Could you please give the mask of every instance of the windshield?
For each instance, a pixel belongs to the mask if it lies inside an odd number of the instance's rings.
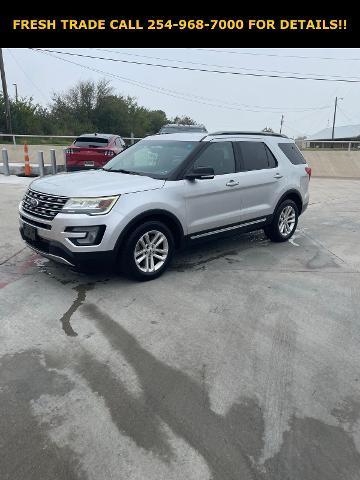
[[[107,138],[95,137],[79,137],[75,140],[74,145],[80,147],[90,147],[94,148],[107,146],[108,144],[109,139]]]
[[[143,140],[125,150],[108,162],[104,168],[104,170],[146,175],[157,178],[165,178],[184,161],[193,150],[200,142],[178,141],[149,141]]]

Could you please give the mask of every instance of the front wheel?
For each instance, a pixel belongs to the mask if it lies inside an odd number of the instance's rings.
[[[152,280],[160,276],[167,268],[170,262],[174,252],[174,242],[172,234],[166,225],[159,221],[148,221],[134,230],[129,236],[125,242],[124,248],[121,257],[121,265],[124,273],[135,279],[142,281]]]
[[[274,214],[271,224],[265,227],[264,231],[267,237],[271,240],[275,242],[284,242],[291,238],[295,231],[297,226],[299,213],[297,205],[291,200],[286,200],[281,203]]]

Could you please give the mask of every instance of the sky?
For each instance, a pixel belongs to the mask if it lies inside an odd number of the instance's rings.
[[[360,124],[360,49],[283,49],[191,48],[110,48],[92,48],[48,48],[53,51],[130,61],[175,66],[183,69],[167,68],[66,55],[62,53],[47,54],[29,49],[4,48],[3,52],[9,95],[15,97],[15,82],[20,97],[30,97],[45,107],[51,102],[53,92],[65,91],[80,80],[97,80],[107,78],[117,94],[135,97],[139,105],[152,109],[164,110],[168,117],[187,115],[206,126],[209,132],[221,130],[261,130],[267,126],[279,132],[282,114],[284,119],[282,132],[291,137],[313,134],[322,129],[332,125],[335,96],[339,97],[336,125]],[[307,80],[244,75],[244,73],[262,75],[320,77],[334,80],[345,79],[359,80],[358,83]],[[187,70],[182,68],[217,70],[242,73],[238,75]]]

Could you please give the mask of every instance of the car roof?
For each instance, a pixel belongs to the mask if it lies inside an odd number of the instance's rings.
[[[225,138],[227,137],[232,139],[237,138],[257,139],[268,138],[273,138],[280,142],[287,141],[293,141],[284,135],[268,132],[255,132],[221,131],[208,134],[204,132],[189,132],[166,134],[156,134],[151,136],[145,137],[146,140],[177,141],[204,141],[204,142],[213,140],[215,138]]]
[[[178,124],[174,123],[172,124],[166,124],[161,127],[162,128],[168,127],[185,128],[207,128],[202,124],[194,124],[190,125]]]
[[[82,134],[77,137],[77,138],[86,137],[92,137],[97,138],[95,137],[109,138],[114,137],[119,135],[112,134],[100,133],[90,133],[88,134]]]
[[[145,137],[144,140],[157,141],[193,141],[200,141],[206,136],[206,132],[183,132],[179,133],[157,134],[151,136]]]
[[[267,136],[278,137],[289,138],[285,135],[280,133],[264,131],[218,131],[216,132],[210,133],[207,135],[212,136],[221,136],[225,135],[232,136]]]

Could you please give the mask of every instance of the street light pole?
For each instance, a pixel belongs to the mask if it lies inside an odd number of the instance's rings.
[[[18,101],[18,88],[16,83],[13,83],[13,84],[15,87],[15,97],[17,103]]]
[[[6,79],[4,65],[2,52],[2,48],[0,48],[0,70],[1,74],[2,86],[3,93],[5,105],[5,114],[6,126],[8,133],[12,133],[11,119],[10,104],[7,89]]]

